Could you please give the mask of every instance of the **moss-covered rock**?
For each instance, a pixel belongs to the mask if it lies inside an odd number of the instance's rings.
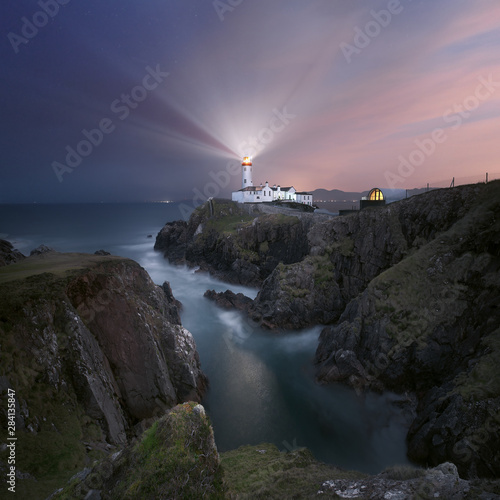
[[[103,499],[123,500],[160,499],[217,499],[224,498],[223,474],[212,428],[203,408],[200,404],[189,402],[175,407],[157,421],[134,443],[104,460],[98,462],[90,469],[72,479],[69,484],[54,495],[53,500],[74,499],[83,499],[92,491]]]

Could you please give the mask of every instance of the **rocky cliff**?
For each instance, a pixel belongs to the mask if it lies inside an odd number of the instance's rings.
[[[322,330],[316,357],[319,380],[323,382],[343,381],[357,388],[391,389],[398,392],[413,391],[419,398],[417,416],[408,433],[409,457],[421,463],[435,465],[445,460],[452,460],[464,476],[500,476],[500,470],[500,235],[500,184],[495,183],[487,186],[469,186],[442,193],[434,193],[438,212],[426,211],[420,217],[404,203],[398,210],[403,216],[402,233],[409,249],[403,259],[371,280],[367,287],[348,304],[337,323]],[[422,211],[429,204],[422,203]]]
[[[327,325],[321,335],[316,355],[317,378],[322,383],[344,382],[359,390],[389,390],[412,393],[408,399],[417,401],[416,416],[408,435],[409,457],[420,463],[435,465],[448,460],[456,464],[462,475],[499,477],[500,473],[500,336],[500,181],[428,192],[379,209],[369,209],[342,217],[300,223],[307,238],[300,256],[296,255],[293,262],[278,262],[264,281],[254,302],[227,292],[223,294],[207,293],[207,297],[226,307],[240,308],[264,327],[294,329],[318,323]],[[283,243],[293,246],[297,240],[283,236]],[[215,247],[213,261],[222,258]],[[203,238],[203,226],[197,236]],[[250,224],[256,227],[260,218]]]
[[[33,256],[0,269],[0,388],[3,399],[9,389],[15,391],[16,411],[16,431],[20,450],[16,470],[30,478],[49,481],[62,471],[66,473],[81,465],[107,447],[124,444],[150,421],[178,403],[189,400],[200,400],[206,385],[193,337],[180,323],[177,307],[167,283],[162,288],[153,283],[146,272],[134,261],[117,257],[49,252]],[[0,411],[2,443],[7,433],[7,410],[5,406]],[[3,447],[0,461],[5,464]]]
[[[389,205],[382,209],[370,209],[312,224],[307,235],[310,252],[301,262],[278,266],[263,284],[254,304],[252,314],[256,317],[261,316],[266,324],[272,327],[293,329],[319,323],[328,324],[337,321],[350,300],[358,296],[374,278],[410,255],[449,229],[460,220],[479,202],[485,190],[483,185],[459,187],[453,190],[437,190]]]
[[[228,282],[250,285],[259,285],[281,261],[286,264],[300,261],[309,251],[307,232],[312,220],[311,214],[300,213],[301,217],[277,213],[268,214],[249,211],[236,203],[226,200],[214,199],[195,209],[188,222],[178,221],[167,223],[157,235],[155,249],[163,252],[166,258],[175,263],[186,263],[192,266],[197,266]]]

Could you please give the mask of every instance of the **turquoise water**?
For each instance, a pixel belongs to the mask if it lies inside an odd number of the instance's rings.
[[[156,283],[170,282],[176,298],[183,303],[182,322],[192,333],[196,341],[203,369],[210,379],[210,388],[203,402],[212,420],[219,450],[224,451],[245,444],[272,442],[284,451],[303,446],[308,447],[318,459],[341,467],[376,472],[396,463],[407,463],[405,439],[407,425],[400,410],[391,403],[397,398],[392,394],[358,396],[353,390],[340,385],[320,386],[314,382],[313,358],[321,328],[316,327],[297,332],[288,332],[278,335],[263,331],[248,322],[238,312],[221,310],[202,296],[207,289],[222,291],[229,289],[254,297],[258,290],[240,286],[227,285],[193,269],[172,266],[153,248],[156,235],[165,222],[181,218],[178,204],[94,204],[84,205],[0,205],[0,237],[11,240],[18,249],[27,255],[31,249],[43,243],[59,251],[74,251],[91,252],[101,249],[136,260],[147,270]]]

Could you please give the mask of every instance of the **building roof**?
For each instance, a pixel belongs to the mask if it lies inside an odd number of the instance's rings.
[[[280,187],[280,190],[283,191],[288,191],[292,189],[296,189],[292,186],[289,187]],[[277,191],[279,186],[277,187],[270,187],[270,189],[274,190],[272,191]]]
[[[301,195],[312,195],[312,193],[308,192],[297,192],[294,194]]]
[[[258,187],[254,186],[250,186],[243,188],[239,190],[239,191],[243,192],[250,191],[259,191],[263,190],[263,187],[261,186]]]

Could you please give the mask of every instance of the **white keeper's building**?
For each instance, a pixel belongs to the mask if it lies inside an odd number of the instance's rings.
[[[311,193],[296,191],[293,186],[288,187],[272,186],[266,181],[265,185],[254,186],[252,179],[252,163],[250,157],[244,157],[242,164],[242,189],[232,192],[232,201],[240,203],[254,203],[271,202],[277,200],[291,201],[312,206],[313,201],[313,197]]]

